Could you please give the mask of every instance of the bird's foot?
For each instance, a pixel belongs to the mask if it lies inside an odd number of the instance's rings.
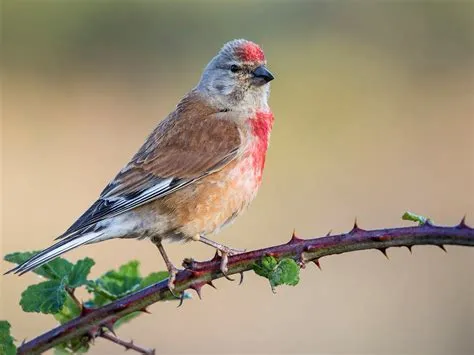
[[[169,274],[168,283],[168,287],[172,295],[177,298],[181,298],[181,295],[178,294],[178,296],[175,292],[174,293],[176,276],[179,271],[173,264],[168,257],[161,243],[161,240],[157,240],[159,241],[154,241],[155,246],[156,245],[160,252],[165,262]]]
[[[173,264],[169,264],[171,265],[167,265],[169,274],[168,283],[168,287],[173,296],[177,298],[180,298],[181,296],[180,294],[176,294],[175,291],[175,284],[176,276],[179,271]]]
[[[240,254],[245,252],[247,250],[243,249],[238,249],[225,246],[221,245],[223,246],[220,248],[215,248],[218,250],[222,253],[225,253],[230,256]]]
[[[231,281],[235,280],[228,276],[228,257],[234,255],[239,254],[245,252],[245,250],[232,248],[211,240],[201,235],[198,235],[192,238],[194,241],[199,241],[207,245],[211,246],[220,251],[221,255],[221,262],[220,269],[225,278]]]
[[[221,260],[220,269],[225,278],[230,281],[234,281],[234,279],[229,276],[228,273],[228,269],[227,265],[228,263],[228,259],[229,253],[222,251],[221,252]]]
[[[245,250],[240,249],[236,249],[224,246],[220,247],[222,248],[215,248],[221,252],[221,259],[220,270],[226,279],[231,280],[229,281],[234,281],[234,279],[229,276],[228,273],[228,266],[227,268],[228,262],[228,257],[230,256],[239,254],[245,252]]]

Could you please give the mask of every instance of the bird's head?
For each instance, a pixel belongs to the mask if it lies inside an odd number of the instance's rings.
[[[201,92],[207,95],[211,102],[223,109],[229,110],[250,111],[266,109],[269,92],[269,82],[275,78],[266,67],[266,60],[262,49],[256,44],[250,41],[242,39],[236,39],[225,44],[222,48],[206,67],[197,88]]]

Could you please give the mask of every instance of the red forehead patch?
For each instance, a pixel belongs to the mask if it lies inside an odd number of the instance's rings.
[[[263,51],[257,44],[250,42],[242,45],[240,49],[238,54],[241,59],[245,61],[265,61],[265,57]]]

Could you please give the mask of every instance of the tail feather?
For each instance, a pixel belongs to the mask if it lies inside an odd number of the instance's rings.
[[[91,232],[86,234],[69,238],[64,239],[45,249],[32,257],[23,263],[8,271],[5,274],[13,273],[21,275],[47,263],[60,255],[81,245],[89,243],[103,234],[104,233],[98,232]]]

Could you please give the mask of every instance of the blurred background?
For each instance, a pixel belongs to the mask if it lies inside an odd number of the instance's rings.
[[[197,83],[202,69],[225,41],[243,37],[263,45],[270,69],[275,75],[270,103],[276,118],[262,189],[248,212],[218,236],[220,242],[248,250],[286,242],[294,227],[300,237],[323,236],[330,228],[335,233],[349,231],[356,216],[363,229],[409,225],[399,218],[406,209],[432,217],[439,224],[453,225],[466,213],[468,223],[474,225],[474,3],[469,1],[411,2],[272,2],[268,1],[198,2],[20,2],[2,2],[2,253],[45,248],[96,199],[103,187],[132,156],[155,125],[171,111],[182,95]],[[474,250],[449,246],[447,255],[436,247],[414,247],[412,256],[406,249],[389,249],[389,262],[376,250],[322,258],[322,272],[311,266],[302,271],[298,287],[280,287],[274,296],[266,280],[248,272],[243,286],[224,280],[217,281],[218,291],[204,288],[202,302],[195,297],[176,310],[176,303],[162,303],[151,306],[152,315],[144,315],[118,330],[119,336],[156,349],[158,354],[474,354]],[[140,259],[143,273],[164,269],[163,261],[149,241],[118,240],[80,248],[66,255],[73,261],[88,255],[96,260],[93,277],[132,259]],[[32,338],[56,325],[52,317],[22,312],[18,303],[22,290],[39,279],[31,273],[21,277],[1,277],[0,319],[9,319],[16,339]],[[214,252],[203,245],[169,245],[167,249],[176,264],[185,257],[208,259]],[[122,348],[98,338],[90,354],[122,354]],[[2,272],[12,265],[3,264]]]

